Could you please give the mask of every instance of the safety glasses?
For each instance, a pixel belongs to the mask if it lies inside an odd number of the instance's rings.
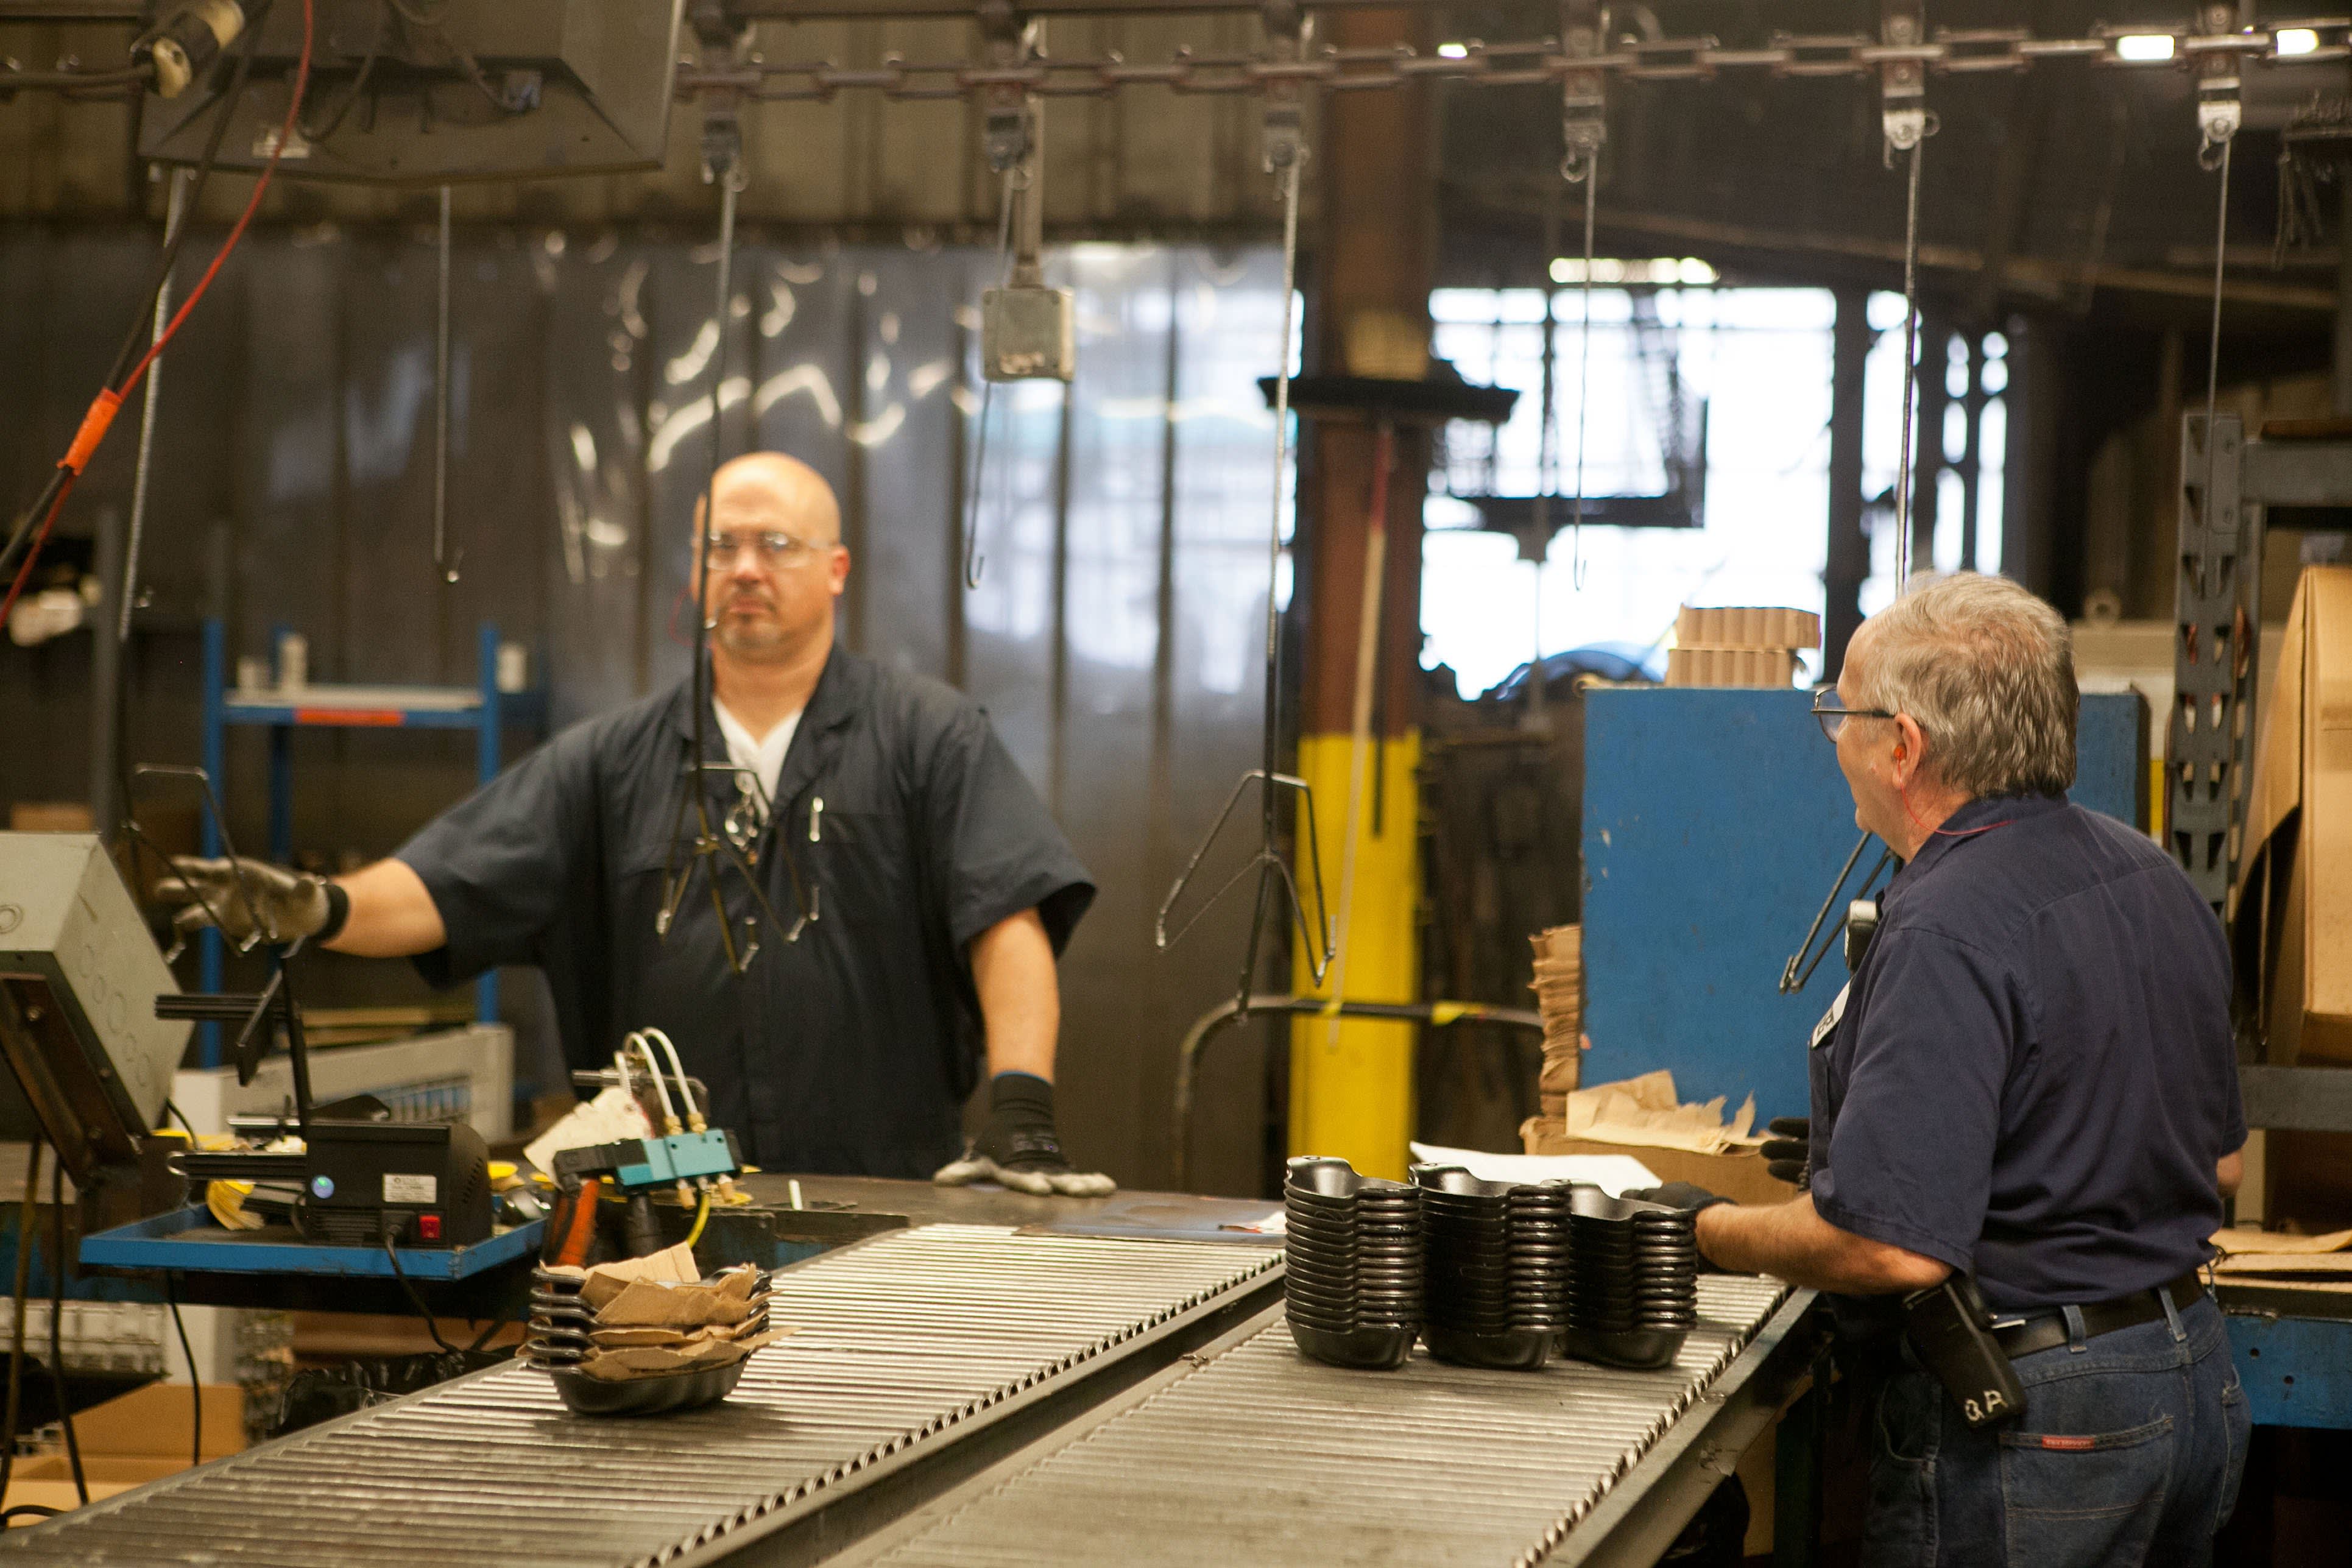
[[[1819,723],[1826,738],[1834,743],[1846,720],[1853,718],[1890,720],[1897,716],[1895,712],[1880,710],[1856,710],[1844,708],[1836,691],[1832,689],[1816,693],[1811,711]]]

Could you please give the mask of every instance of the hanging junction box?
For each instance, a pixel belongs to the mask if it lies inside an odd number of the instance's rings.
[[[982,368],[986,380],[995,382],[1034,379],[1073,380],[1076,363],[1074,291],[1065,289],[1018,284],[983,291],[982,305]]]

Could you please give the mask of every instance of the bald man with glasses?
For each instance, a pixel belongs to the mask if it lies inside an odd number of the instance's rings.
[[[1035,1194],[1103,1195],[1109,1179],[1072,1168],[1058,1141],[1052,1089],[1060,1023],[1056,959],[1095,893],[1087,871],[977,705],[941,683],[886,667],[838,645],[835,609],[852,567],[833,489],[809,465],[779,453],[753,453],[725,464],[713,478],[708,547],[697,519],[710,643],[711,703],[698,726],[688,682],[567,730],[421,831],[390,858],[330,881],[261,864],[186,860],[167,889],[186,930],[220,921],[232,941],[248,938],[257,911],[277,942],[304,935],[346,953],[410,957],[431,983],[452,986],[499,964],[537,964],[549,977],[566,1058],[575,1068],[603,1065],[627,1030],[662,1027],[711,1091],[710,1122],[736,1131],[746,1158],[771,1170],[970,1181],[992,1179]],[[721,825],[734,852],[700,861],[687,897],[669,898],[702,821]],[[986,1069],[990,1111],[979,1140],[961,1138],[961,1107]],[[809,916],[796,942],[780,929]]]

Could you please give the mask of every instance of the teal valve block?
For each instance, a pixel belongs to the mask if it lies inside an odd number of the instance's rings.
[[[730,1136],[719,1129],[702,1131],[677,1133],[660,1138],[633,1141],[643,1156],[642,1162],[621,1164],[614,1175],[622,1189],[632,1191],[667,1185],[677,1182],[737,1174],[740,1164]]]

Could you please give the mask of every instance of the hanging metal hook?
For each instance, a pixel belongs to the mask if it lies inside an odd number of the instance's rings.
[[[1270,104],[1266,112],[1266,160],[1280,189],[1284,213],[1280,362],[1276,378],[1274,463],[1269,537],[1262,766],[1244,774],[1160,906],[1155,923],[1155,942],[1163,950],[1177,941],[1213,905],[1254,870],[1258,874],[1250,931],[1238,973],[1236,1015],[1247,1016],[1265,932],[1269,904],[1286,901],[1286,917],[1278,916],[1286,930],[1295,921],[1314,984],[1321,984],[1336,956],[1323,879],[1312,787],[1304,780],[1277,771],[1281,679],[1279,586],[1286,487],[1290,469],[1291,341],[1296,319],[1297,225],[1300,177],[1307,150],[1290,134],[1297,123],[1295,101],[1286,110]],[[1166,922],[1252,784],[1261,786],[1260,842],[1252,858],[1171,934]],[[1278,852],[1278,798],[1287,790],[1301,797],[1317,917],[1310,927],[1297,880]]]

